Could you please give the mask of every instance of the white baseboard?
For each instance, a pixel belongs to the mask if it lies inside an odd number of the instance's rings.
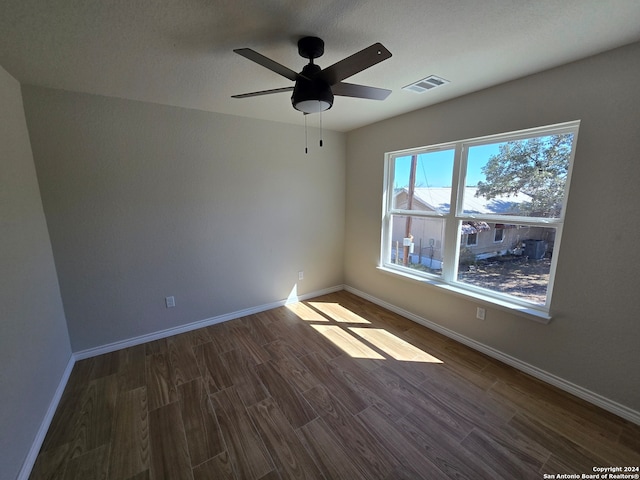
[[[347,285],[344,285],[345,290],[367,300],[448,337],[530,375],[597,406],[636,424],[640,425],[640,412],[632,409],[566,380],[481,343],[439,325],[415,314]]]
[[[300,295],[294,293],[285,299],[274,302],[232,312],[167,329],[147,334],[76,352],[74,354],[76,360],[81,360],[156,340],[183,333],[230,320],[276,308],[291,303],[339,291],[344,289],[344,285],[340,285]]]
[[[37,432],[34,440],[22,466],[17,478],[19,480],[27,480],[30,475],[51,423],[75,363],[75,356],[72,354],[63,373],[59,383],[39,428]]]

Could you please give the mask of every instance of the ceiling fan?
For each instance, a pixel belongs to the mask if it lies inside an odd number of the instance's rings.
[[[298,52],[301,57],[309,59],[309,63],[298,73],[248,48],[234,49],[235,52],[288,79],[295,82],[295,86],[260,91],[232,96],[232,98],[243,98],[292,91],[291,101],[294,108],[306,114],[319,112],[329,109],[333,105],[334,95],[377,100],[383,100],[390,94],[391,90],[348,83],[341,81],[376,64],[393,56],[382,44],[376,43],[324,69],[315,64],[313,60],[322,56],[324,52],[324,42],[318,37],[303,37],[298,42]]]

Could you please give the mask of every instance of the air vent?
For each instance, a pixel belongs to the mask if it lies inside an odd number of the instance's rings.
[[[408,85],[402,88],[406,90],[418,93],[423,93],[427,91],[438,87],[450,83],[449,81],[440,77],[434,75],[430,75],[430,76]]]

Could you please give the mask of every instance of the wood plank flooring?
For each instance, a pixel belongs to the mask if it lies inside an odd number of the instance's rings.
[[[640,427],[624,420],[349,293],[340,292],[77,362],[74,368],[30,477],[34,479],[193,480],[218,479],[240,480],[303,479],[543,479],[543,474],[589,474],[595,466],[640,466]]]

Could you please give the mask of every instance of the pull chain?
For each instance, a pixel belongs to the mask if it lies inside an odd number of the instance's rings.
[[[307,115],[305,114],[303,114],[304,119],[305,131],[305,154],[308,154],[308,146],[307,127]]]
[[[322,125],[322,112],[321,110],[319,114],[320,116],[320,137],[319,146],[322,147],[323,145],[323,141],[322,137],[323,132]]]

